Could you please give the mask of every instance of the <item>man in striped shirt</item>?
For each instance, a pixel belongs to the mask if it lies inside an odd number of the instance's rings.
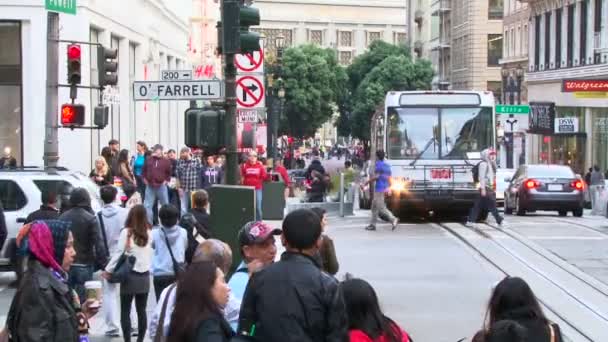
[[[192,192],[200,188],[200,177],[202,166],[199,160],[192,158],[191,150],[187,147],[183,147],[180,152],[180,159],[177,164],[177,176],[179,183],[179,191],[181,207],[181,215],[187,213],[190,207],[190,198]]]

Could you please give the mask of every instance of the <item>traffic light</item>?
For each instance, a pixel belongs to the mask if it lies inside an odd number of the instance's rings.
[[[94,125],[101,129],[102,129],[107,126],[109,117],[109,107],[107,106],[96,106],[94,109]]]
[[[70,44],[67,48],[67,79],[69,84],[74,85],[81,83],[81,49],[80,45],[76,44]]]
[[[260,14],[258,9],[244,4],[240,1],[236,0],[224,0],[222,4],[222,27],[223,33],[222,46],[224,53],[230,54],[241,53],[241,54],[250,53],[260,50],[259,39],[260,41],[260,34],[250,31],[250,26],[256,26],[260,24]]]
[[[216,150],[225,145],[224,136],[224,124],[225,110],[190,108],[185,113],[185,144],[189,147],[204,148],[208,150]]]
[[[61,122],[62,126],[83,126],[85,122],[85,109],[84,105],[80,104],[63,104],[61,108]]]
[[[97,50],[97,62],[99,86],[102,90],[106,86],[115,86],[118,82],[118,78],[117,74],[118,66],[117,58],[118,50],[116,49],[109,49],[104,47],[100,45]]]

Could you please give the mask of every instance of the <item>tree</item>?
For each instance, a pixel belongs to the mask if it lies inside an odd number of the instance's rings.
[[[303,45],[297,47],[286,49],[283,56],[283,77],[286,93],[284,111],[279,128],[281,132],[297,137],[312,136],[321,125],[329,120],[336,109],[336,102],[341,90],[347,82],[347,75],[345,69],[338,64],[334,51],[330,49],[323,49],[314,45]]]
[[[383,102],[388,91],[398,91],[424,89],[429,89],[434,73],[430,62],[423,60],[417,60],[414,64],[408,56],[390,56],[386,58],[369,72],[361,82],[355,93],[351,120],[352,134],[359,139],[366,140],[370,140],[370,123],[372,115],[378,106]]]

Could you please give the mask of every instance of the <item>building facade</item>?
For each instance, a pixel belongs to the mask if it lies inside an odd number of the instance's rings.
[[[190,36],[188,42],[188,53],[195,75],[201,78],[211,78],[216,77],[221,78],[222,70],[221,56],[218,56],[216,52],[218,44],[218,39],[216,23],[221,20],[220,7],[219,1],[215,0],[192,0],[192,11],[190,15]]]
[[[431,37],[431,60],[438,70],[432,86],[437,89],[488,90],[493,91],[499,98],[501,86],[500,66],[499,61],[502,57],[502,32],[503,0],[470,1],[466,0],[432,0],[431,7],[432,20]]]
[[[410,19],[408,23],[410,48],[412,49],[412,55],[416,58],[431,59],[431,52],[430,48],[432,21],[435,17],[431,16],[431,0],[409,0],[408,12]]]
[[[60,40],[99,43],[108,48],[118,49],[118,85],[104,90],[106,102],[110,101],[110,116],[108,126],[101,130],[59,129],[59,165],[85,172],[89,171],[103,146],[111,139],[118,139],[123,147],[134,152],[137,139],[151,144],[159,143],[176,148],[184,142],[184,123],[183,112],[189,103],[180,102],[133,102],[132,83],[137,80],[158,80],[162,69],[190,69],[187,53],[188,33],[188,17],[192,4],[191,0],[131,0],[127,1],[109,0],[79,0],[76,15],[60,14]],[[43,156],[45,131],[47,16],[43,1],[25,0],[0,0],[0,41],[3,47],[0,52],[0,148],[9,148],[19,165],[38,166],[43,164]],[[98,80],[96,46],[82,44],[82,86],[97,86]],[[86,126],[92,126],[92,109],[98,104],[99,90],[79,89],[76,102],[86,105]],[[59,43],[58,83],[67,84],[67,43]],[[59,88],[59,105],[69,102],[69,89]]]
[[[604,170],[608,169],[608,0],[583,0],[561,1],[527,0],[531,10],[529,25],[529,52],[527,80],[528,86],[528,97],[531,108],[530,124],[529,131],[531,135],[530,157],[532,162],[570,165],[577,172],[583,174],[588,167],[597,164]]]
[[[406,2],[401,0],[257,0],[254,5],[260,10],[262,23],[256,30],[264,35],[267,54],[273,54],[275,38],[280,35],[285,36],[285,47],[311,43],[336,50],[339,62],[344,65],[350,64],[354,58],[365,51],[371,42],[379,39],[396,44],[403,44],[407,43],[408,19]]]

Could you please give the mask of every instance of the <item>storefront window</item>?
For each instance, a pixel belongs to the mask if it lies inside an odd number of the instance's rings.
[[[593,160],[593,165],[598,165],[602,171],[608,171],[608,108],[592,108],[593,132],[592,152]]]
[[[19,22],[4,22],[0,21],[0,40],[2,44],[0,51],[0,162],[1,166],[18,165],[22,165],[22,105],[21,94],[22,90],[21,51],[21,27]]]

